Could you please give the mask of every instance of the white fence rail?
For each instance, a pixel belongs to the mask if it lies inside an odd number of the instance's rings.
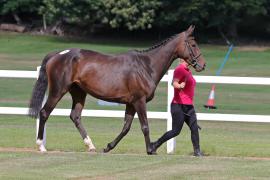
[[[231,114],[209,113],[197,113],[197,117],[201,122],[201,120],[212,121],[222,121],[243,122],[266,122],[264,123],[270,122],[270,116],[268,115],[253,115]],[[83,110],[82,112],[82,116],[89,117],[108,117],[123,118],[124,116],[124,111],[116,110]],[[7,115],[26,115],[28,112],[28,108],[8,107],[0,107],[0,114]],[[147,112],[147,116],[148,118],[157,119],[168,119],[166,118],[171,115],[167,112],[155,112],[149,111]],[[71,109],[55,109],[52,113],[51,115],[56,116],[66,116],[70,114]],[[137,116],[134,117],[137,118]]]
[[[270,78],[262,77],[239,77],[217,76],[194,76],[197,82],[200,83],[239,84],[267,85],[270,85]],[[231,114],[205,113],[197,113],[198,120],[223,121],[228,121],[251,122],[270,122],[270,115],[253,115]],[[167,119],[167,130],[171,130],[172,126],[172,121],[170,113],[170,103],[172,99],[173,93],[173,88],[170,84],[173,76],[173,71],[169,70],[167,75],[164,76],[161,81],[168,83],[168,91],[167,112],[147,112],[148,118],[161,119]],[[37,78],[38,74],[38,70],[36,71],[26,71],[4,70],[0,70],[0,77],[5,78]],[[108,110],[83,110],[82,116],[101,117],[124,117],[124,111]],[[0,107],[0,114],[26,115],[28,112],[28,108],[10,107]],[[52,113],[52,115],[61,116],[69,116],[71,109],[55,109]],[[167,153],[173,153],[175,148],[175,139],[171,139],[171,140],[167,142]]]
[[[34,79],[32,78],[36,79],[38,75],[38,71],[26,71],[10,70],[0,70],[0,77],[5,78],[30,78]]]

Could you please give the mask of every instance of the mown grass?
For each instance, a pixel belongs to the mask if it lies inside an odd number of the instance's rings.
[[[214,157],[196,158],[176,155],[164,156],[128,155],[102,155],[104,154],[91,155],[84,153],[56,153],[48,154],[26,153],[2,153],[0,156],[0,179],[33,179],[37,180],[58,179],[129,179],[201,179],[269,179],[269,169],[270,161],[254,159],[236,158],[218,158]]]
[[[79,134],[71,121],[66,117],[52,117],[47,124],[47,147],[49,151],[62,151],[45,154],[34,152],[0,152],[0,179],[116,179],[269,179],[270,152],[269,133],[270,125],[266,123],[245,123],[213,122],[199,122],[203,129],[200,133],[201,137],[201,148],[207,156],[203,158],[195,158],[191,156],[192,152],[192,146],[190,140],[190,133],[187,126],[184,127],[181,133],[176,139],[176,151],[174,155],[166,155],[166,143],[159,149],[157,156],[147,156],[145,152],[145,146],[143,137],[138,120],[136,118],[128,135],[108,154],[101,153],[102,148],[115,137],[120,131],[122,127],[123,121],[117,118],[83,118],[83,122],[97,148],[98,154],[89,154],[85,152],[85,148]],[[5,148],[15,147],[18,148],[35,148],[35,120],[22,116],[8,116],[0,115],[0,147]],[[166,122],[163,120],[149,120],[151,139],[157,139],[166,129]]]
[[[205,153],[212,156],[245,156],[266,157],[270,157],[270,134],[268,133],[270,129],[270,124],[264,123],[210,122],[204,121],[199,123],[202,128],[200,135],[202,148]],[[8,116],[0,115],[0,123],[0,147],[8,147],[35,148],[35,120],[22,116]],[[50,150],[73,151],[85,151],[85,148],[78,132],[74,125],[68,117],[51,117],[47,124],[47,148]],[[120,118],[94,118],[84,117],[83,122],[99,152],[120,133],[124,121]],[[144,139],[138,120],[136,118],[129,133],[111,153],[124,154],[134,153],[139,154],[146,154]],[[188,128],[185,124],[180,136],[176,138],[177,141],[176,154],[183,155],[189,155],[193,151],[190,139],[190,133]],[[161,136],[166,130],[166,120],[149,119],[151,140],[155,140]],[[159,154],[166,154],[166,143],[158,150]]]
[[[41,64],[43,58],[50,52],[57,51],[69,48],[80,48],[89,49],[105,53],[113,54],[118,53],[125,52],[131,49],[135,49],[143,47],[141,42],[134,43],[129,41],[123,40],[111,39],[113,40],[103,40],[97,39],[81,40],[62,38],[51,36],[37,36],[16,34],[2,33],[0,31],[0,61],[1,59],[0,69],[10,69],[31,70],[35,70],[37,66]]]

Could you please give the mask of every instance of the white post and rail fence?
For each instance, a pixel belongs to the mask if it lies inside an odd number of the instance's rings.
[[[262,77],[243,77],[221,76],[194,76],[198,84],[199,83],[207,83],[222,84],[257,85],[270,85],[270,78]],[[266,122],[270,123],[270,115],[254,115],[232,114],[206,113],[197,113],[198,120],[217,121],[226,121],[249,122]],[[173,70],[169,70],[167,75],[166,75],[160,80],[163,82],[167,82],[168,85],[167,112],[155,112],[147,111],[147,118],[158,119],[167,119],[167,130],[171,130],[172,126],[172,121],[170,111],[170,104],[173,97],[173,88],[171,85],[173,74]],[[28,78],[37,79],[39,72],[39,66],[36,71],[28,71],[6,70],[0,70],[0,78]],[[83,110],[82,116],[95,117],[115,117],[124,118],[124,111],[114,110]],[[0,114],[15,115],[27,115],[28,111],[28,108],[16,107],[0,107]],[[71,109],[54,109],[51,115],[60,116],[69,116]],[[175,149],[175,137],[167,142],[167,153],[173,153]],[[38,120],[37,118],[37,130],[38,128]],[[44,134],[44,139],[46,136]]]

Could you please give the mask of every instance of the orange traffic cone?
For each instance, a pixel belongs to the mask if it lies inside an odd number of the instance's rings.
[[[211,109],[215,109],[218,107],[214,106],[215,91],[215,85],[212,85],[212,88],[210,92],[208,100],[206,105],[203,106],[206,108]]]

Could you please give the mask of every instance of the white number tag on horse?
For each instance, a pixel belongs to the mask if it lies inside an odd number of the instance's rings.
[[[62,55],[68,53],[70,50],[65,50],[59,53],[60,54]]]

